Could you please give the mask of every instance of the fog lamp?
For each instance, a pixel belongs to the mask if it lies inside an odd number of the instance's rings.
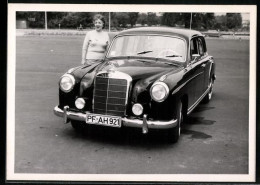
[[[75,102],[75,106],[79,109],[83,109],[85,105],[85,100],[82,98],[77,98]]]
[[[137,103],[138,104],[134,104],[132,108],[132,112],[136,115],[138,116],[142,114],[143,112],[143,106],[141,104]]]

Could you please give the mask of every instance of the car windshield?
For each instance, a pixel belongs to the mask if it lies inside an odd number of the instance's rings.
[[[117,38],[114,40],[107,56],[108,58],[113,57],[126,57],[137,56],[157,58],[164,58],[164,59],[176,61],[181,62],[185,62],[185,55],[186,51],[185,46],[185,41],[179,38],[167,36],[149,35],[129,35],[125,36],[121,36]]]

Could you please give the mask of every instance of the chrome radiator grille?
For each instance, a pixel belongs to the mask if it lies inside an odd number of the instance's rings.
[[[123,116],[125,113],[127,100],[128,90],[128,81],[125,79],[121,79],[111,78],[107,77],[97,76],[95,80],[94,91],[93,108],[93,112],[99,114],[106,114],[119,116]]]

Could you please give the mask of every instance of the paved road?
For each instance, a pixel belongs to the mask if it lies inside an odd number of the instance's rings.
[[[118,129],[106,128],[102,129],[94,127],[82,134],[77,134],[69,125],[64,125],[62,119],[53,115],[53,108],[58,102],[58,79],[66,70],[79,64],[81,57],[81,48],[83,40],[82,36],[74,37],[40,37],[34,36],[30,37],[17,37],[16,91],[15,158],[15,173],[47,173],[122,174],[248,174],[248,114],[249,80],[248,76],[249,70],[249,40],[223,40],[211,39],[207,40],[209,53],[215,57],[217,68],[217,80],[214,87],[214,93],[212,101],[208,104],[201,104],[190,116],[190,124],[185,126],[178,144],[171,145],[167,143],[163,134],[156,132],[151,132],[147,135],[142,135],[140,130],[128,130],[123,136]]]

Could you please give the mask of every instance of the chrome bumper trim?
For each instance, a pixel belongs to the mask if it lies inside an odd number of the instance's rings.
[[[172,128],[176,126],[177,126],[177,120],[163,121],[157,121],[147,120],[147,115],[144,115],[143,120],[135,119],[122,118],[122,125],[128,127],[135,127],[142,128],[142,132],[145,134],[146,133],[148,133],[148,128],[159,129],[165,129]],[[61,109],[57,106],[55,106],[54,109],[54,113],[56,116],[63,117],[64,119],[64,123],[68,123],[69,120],[85,121],[86,119],[86,115],[85,113],[81,113],[70,111],[68,106],[65,106],[63,110]]]
[[[84,121],[86,120],[86,114],[70,111],[68,110],[69,108],[68,106],[64,106],[64,109],[63,110],[61,109],[57,106],[56,105],[54,109],[54,113],[56,116],[63,117],[64,119],[64,123],[68,123],[70,119],[71,120]]]

